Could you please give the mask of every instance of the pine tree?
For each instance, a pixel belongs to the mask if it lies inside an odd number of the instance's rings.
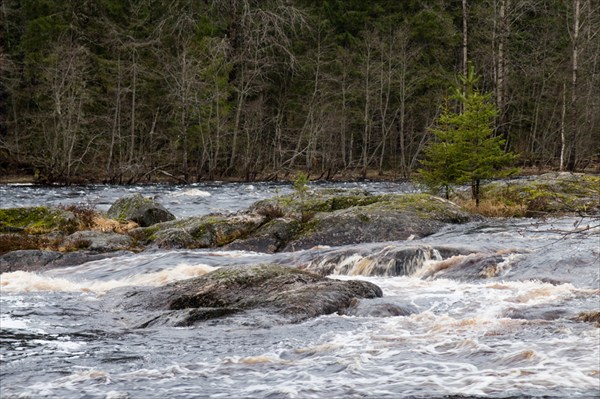
[[[452,185],[471,184],[472,196],[478,207],[480,200],[480,186],[482,180],[507,176],[516,170],[505,168],[516,159],[514,154],[503,152],[504,140],[501,136],[494,136],[494,120],[499,112],[491,99],[491,93],[480,93],[475,86],[478,79],[471,64],[467,74],[460,76],[462,87],[456,90],[451,98],[459,103],[461,111],[455,112],[446,104],[437,120],[436,127],[430,130],[435,139],[425,150],[426,159],[422,163],[424,168],[419,171],[420,180],[429,187],[435,190],[444,189],[447,199]]]

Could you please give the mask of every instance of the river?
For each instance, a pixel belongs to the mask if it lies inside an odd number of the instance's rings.
[[[142,252],[37,274],[20,271],[0,275],[0,398],[449,398],[490,397],[598,398],[600,390],[600,328],[575,320],[580,312],[600,310],[600,232],[569,233],[591,220],[567,217],[542,220],[495,220],[452,226],[421,240],[367,244],[335,248],[321,247],[292,253],[266,254],[238,251],[192,250]],[[381,286],[384,297],[366,301],[366,313],[359,315],[328,315],[297,324],[274,325],[250,318],[218,319],[190,328],[157,327],[146,329],[133,329],[127,316],[105,305],[114,288],[142,285],[159,285],[207,273],[216,267],[273,262],[311,269],[327,264],[333,267],[330,278],[367,280]],[[289,185],[216,183],[187,186],[97,186],[75,187],[0,186],[0,207],[83,202],[105,210],[120,195],[136,191],[155,198],[179,217],[242,209],[259,199],[290,191]],[[467,255],[443,256],[441,250],[414,263],[400,276],[373,273],[374,267],[386,262],[390,254],[413,246],[468,248]],[[363,188],[375,192],[407,192],[416,190],[408,184],[386,182],[321,184],[325,186]],[[484,276],[469,269],[468,265],[488,256],[495,259],[494,273]],[[407,314],[388,317],[376,311],[382,306],[411,310]]]

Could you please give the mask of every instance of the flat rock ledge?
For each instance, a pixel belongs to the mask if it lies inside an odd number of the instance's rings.
[[[135,315],[144,314],[141,319],[137,316],[134,327],[143,328],[160,325],[183,326],[191,326],[200,322],[232,315],[254,318],[268,319],[270,323],[295,323],[323,315],[338,313],[343,314],[350,308],[355,307],[360,299],[382,297],[382,291],[377,285],[364,281],[344,281],[325,278],[315,274],[282,265],[266,264],[262,265],[239,267],[225,267],[202,276],[155,288],[145,287],[114,291],[107,294],[108,305],[111,311],[120,310]]]

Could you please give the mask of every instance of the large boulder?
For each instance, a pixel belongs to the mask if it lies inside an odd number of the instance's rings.
[[[424,237],[435,233],[448,223],[463,223],[477,219],[475,216],[465,211],[457,205],[449,201],[426,194],[408,194],[406,195],[390,195],[378,196],[376,201],[363,206],[355,206],[329,212],[319,212],[309,221],[303,224],[301,230],[285,247],[284,251],[291,251],[310,248],[319,245],[337,246],[351,244],[404,240]]]
[[[117,200],[110,208],[107,213],[107,217],[120,221],[131,220],[144,227],[153,225],[157,223],[174,220],[175,216],[154,200],[145,197],[138,193],[125,196]]]
[[[345,311],[348,307],[355,306],[358,299],[381,297],[383,292],[377,285],[363,281],[344,281],[329,279],[304,271],[280,265],[268,265],[225,267],[196,278],[185,280],[154,288],[135,288],[124,292],[119,290],[113,293],[114,308],[139,314],[150,310],[144,320],[136,319],[137,327],[144,327],[165,324],[179,326],[189,326],[201,321],[242,313],[251,317],[267,317],[275,323],[298,322],[322,315]]]

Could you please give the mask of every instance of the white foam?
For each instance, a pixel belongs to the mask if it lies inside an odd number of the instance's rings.
[[[212,193],[195,188],[191,188],[193,189],[189,189],[181,191],[171,194],[171,196],[176,197],[210,197]]]
[[[117,280],[99,281],[91,281],[85,280],[75,281],[64,278],[55,278],[28,272],[21,271],[6,273],[0,275],[0,292],[12,293],[21,292],[75,292],[79,291],[97,293],[103,293],[111,289],[128,286],[160,286],[175,281],[182,280],[206,274],[218,268],[202,264],[191,265],[185,264],[181,264],[173,268],[162,270],[158,272],[136,275]]]
[[[17,320],[12,318],[7,315],[4,315],[0,316],[0,329],[27,329],[29,326],[27,322],[21,320]]]

